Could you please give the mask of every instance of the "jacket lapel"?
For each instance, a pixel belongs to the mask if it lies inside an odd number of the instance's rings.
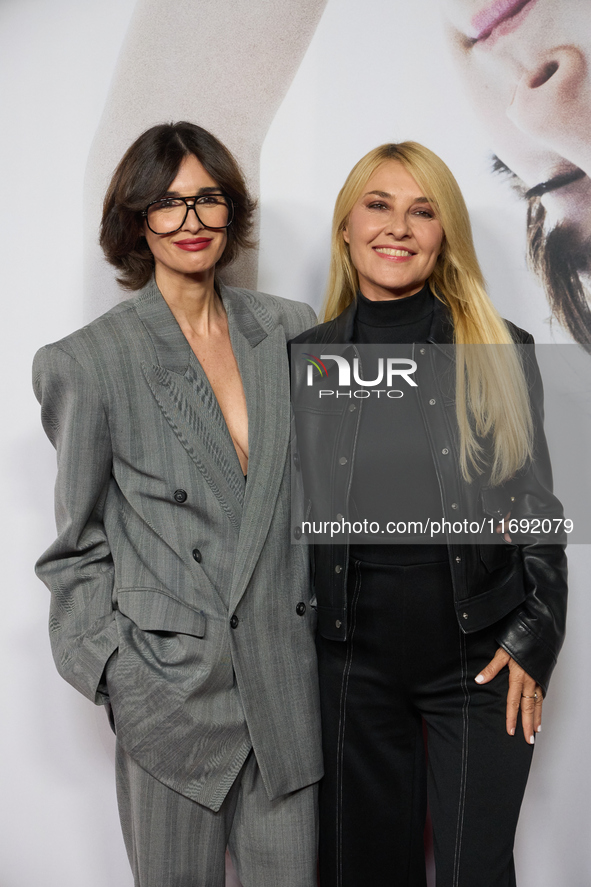
[[[249,427],[249,453],[248,478],[236,557],[230,607],[234,609],[245,591],[267,536],[284,472],[289,440],[290,418],[289,377],[285,333],[282,326],[275,326],[269,333],[264,329],[271,324],[260,322],[249,306],[249,293],[223,288],[222,294],[228,317],[232,344],[241,374],[247,403]]]
[[[249,429],[249,456],[248,481],[246,485],[230,434],[210,384],[166,302],[153,281],[136,297],[135,307],[152,343],[157,359],[156,364],[146,360],[142,367],[146,380],[167,422],[210,486],[231,523],[239,532],[231,594],[231,609],[235,607],[246,589],[268,533],[283,476],[289,440],[290,416],[289,379],[285,332],[249,292],[221,286],[221,294],[227,314],[231,341],[242,378],[247,406]]]
[[[238,531],[241,521],[245,485],[239,461],[222,413],[209,381],[156,284],[152,281],[135,300],[136,310],[150,338],[157,356],[157,362],[146,361],[142,362],[142,371],[157,403],[171,428],[209,485],[234,528]]]

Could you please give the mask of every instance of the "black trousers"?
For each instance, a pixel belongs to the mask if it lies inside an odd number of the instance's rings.
[[[320,797],[320,887],[426,887],[423,836],[428,796],[433,832],[437,887],[515,887],[513,856],[514,836],[533,751],[524,738],[519,725],[513,738],[506,731],[504,723],[509,670],[505,669],[488,685],[478,686],[473,679],[495,653],[494,626],[468,636],[460,631],[454,611],[450,571],[448,562],[397,566],[350,560],[348,592],[350,635],[347,643],[318,639],[325,768]],[[423,720],[426,725],[428,764],[423,741]]]

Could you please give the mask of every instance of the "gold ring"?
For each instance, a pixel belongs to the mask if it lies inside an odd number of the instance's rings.
[[[538,698],[538,694],[536,692],[533,696],[522,694],[521,695],[522,698],[529,698],[536,699]]]

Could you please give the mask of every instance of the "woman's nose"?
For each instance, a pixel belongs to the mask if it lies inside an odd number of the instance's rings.
[[[405,212],[394,210],[390,213],[385,230],[385,233],[389,233],[393,234],[395,238],[399,240],[409,235],[410,232],[408,220]]]
[[[536,61],[536,65],[523,73],[517,85],[507,114],[518,129],[540,141],[576,165],[580,166],[588,172],[591,165],[591,151],[589,134],[591,130],[591,90],[584,56],[577,47],[567,46],[544,52]]]
[[[203,226],[198,217],[196,208],[195,204],[189,204],[188,210],[183,228],[186,228],[192,232],[196,232]]]

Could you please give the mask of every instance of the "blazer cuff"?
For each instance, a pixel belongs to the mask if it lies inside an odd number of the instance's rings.
[[[117,624],[113,614],[111,614],[107,626],[103,618],[96,623],[96,631],[91,629],[82,636],[74,650],[61,656],[61,662],[56,655],[56,664],[63,677],[80,692],[97,705],[102,705],[108,702],[108,695],[104,692],[103,675],[106,664],[109,658],[118,647],[119,643]]]

